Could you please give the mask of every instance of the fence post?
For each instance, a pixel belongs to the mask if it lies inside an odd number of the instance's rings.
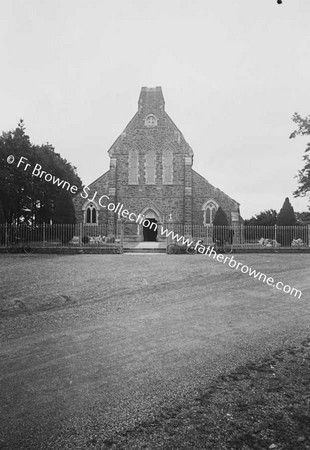
[[[310,248],[310,224],[308,224],[308,245]]]
[[[124,221],[120,219],[121,220],[120,225],[120,239],[121,253],[123,253],[124,239]]]
[[[43,247],[45,247],[46,236],[45,221],[43,224]]]
[[[80,222],[79,227],[79,243],[81,247],[82,243],[83,229],[82,230],[83,225],[82,222]]]
[[[276,243],[277,241],[277,226],[275,223],[274,228],[274,239]]]
[[[119,217],[118,216],[116,223],[116,233],[115,240],[119,240],[121,246],[122,234],[122,219]]]
[[[5,247],[8,247],[8,225],[6,221],[5,228]]]
[[[167,222],[167,227],[169,231],[173,230],[173,222],[172,215],[170,214],[168,219]],[[172,243],[172,237],[169,233],[169,236],[166,237],[166,246],[167,248],[169,244]]]

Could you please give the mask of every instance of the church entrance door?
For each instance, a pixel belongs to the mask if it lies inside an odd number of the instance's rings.
[[[158,230],[157,229],[157,220],[153,218],[147,218],[143,220],[146,221],[147,219],[150,223],[150,225],[148,226],[143,226],[143,235],[144,241],[156,241],[157,239]]]

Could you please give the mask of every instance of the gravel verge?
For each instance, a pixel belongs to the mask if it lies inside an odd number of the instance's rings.
[[[310,337],[300,345],[277,351],[262,360],[246,364],[229,373],[219,376],[207,390],[203,391],[189,404],[181,404],[174,408],[162,410],[161,415],[151,422],[142,423],[133,429],[127,430],[120,435],[112,436],[97,447],[95,440],[89,443],[89,448],[124,449],[189,449],[248,450],[260,449],[281,450],[310,449],[310,394],[309,385],[310,363]]]

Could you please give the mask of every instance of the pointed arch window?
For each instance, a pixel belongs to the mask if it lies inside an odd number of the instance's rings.
[[[146,152],[145,161],[145,180],[146,184],[155,184],[156,180],[156,152],[153,150]]]
[[[203,218],[204,226],[212,225],[214,220],[215,215],[218,208],[218,205],[213,201],[209,201],[204,204],[202,209],[203,211]]]
[[[170,149],[165,149],[163,152],[163,157],[162,155],[163,163],[163,184],[173,184],[173,153]]]
[[[129,151],[129,155],[128,174],[128,184],[138,184],[139,163],[139,155],[137,150],[133,149]]]
[[[86,215],[85,220],[86,224],[97,224],[98,214],[98,213],[95,206],[91,203],[87,208],[86,211]]]

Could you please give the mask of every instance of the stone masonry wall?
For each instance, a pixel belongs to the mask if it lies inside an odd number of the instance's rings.
[[[117,214],[102,208],[96,203],[101,195],[108,195],[110,202],[123,204],[130,213],[140,214],[149,208],[154,211],[159,222],[166,222],[170,219],[174,224],[182,226],[203,225],[203,215],[202,206],[208,200],[214,199],[223,209],[231,221],[231,212],[239,213],[239,204],[223,192],[213,186],[205,179],[192,169],[193,152],[180,131],[165,111],[165,104],[161,88],[142,88],[138,104],[138,111],[109,150],[110,162],[110,170],[89,185],[89,200],[97,192],[94,204],[99,207],[99,224],[108,224],[109,232],[113,232],[116,227]],[[139,183],[135,185],[128,183],[129,150],[137,150],[139,155]],[[173,152],[173,184],[163,184],[163,152],[166,148]],[[152,150],[156,152],[156,177],[154,185],[146,184],[145,167],[146,154]],[[78,193],[74,200],[77,222],[84,222],[84,212],[85,200]],[[133,222],[125,224],[125,235],[137,236],[138,226]],[[152,122],[148,122],[148,115],[152,115]],[[108,200],[104,198],[103,203],[107,204]]]
[[[99,207],[98,202],[99,198],[103,195],[108,195],[109,183],[109,171],[108,171],[88,186],[90,189],[86,191],[88,194],[88,199],[91,200],[97,191],[94,203],[96,203]],[[86,203],[87,199],[81,197],[81,193],[84,197],[86,196],[82,191],[76,194],[73,201],[75,209],[77,223],[84,223],[84,212],[82,209]],[[98,216],[98,221],[99,225],[106,224],[107,222],[107,212],[104,208],[99,208]],[[104,204],[106,203],[106,199],[102,199],[102,203]]]
[[[239,213],[239,204],[234,200],[226,194],[219,189],[210,184],[206,179],[193,170],[193,224],[203,225],[203,214],[202,207],[205,202],[212,199],[216,201],[222,208],[225,212],[230,223],[231,221],[231,212]]]

